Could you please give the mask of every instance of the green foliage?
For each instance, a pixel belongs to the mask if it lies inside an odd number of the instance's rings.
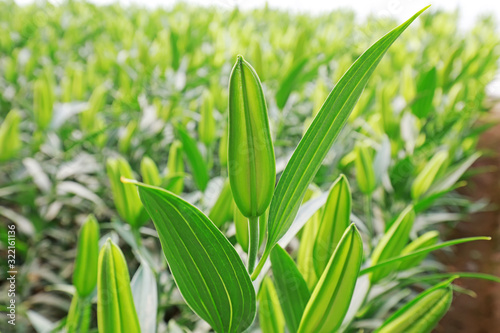
[[[3,92],[0,96],[0,219],[16,225],[16,253],[24,266],[18,279],[20,296],[17,332],[55,330],[117,332],[194,331],[210,325],[217,332],[268,331],[373,331],[373,322],[384,323],[380,330],[429,332],[446,310],[451,294],[450,287],[431,288],[451,275],[433,263],[432,251],[488,237],[478,237],[440,242],[435,223],[447,219],[454,221],[484,206],[472,203],[454,190],[466,184],[467,171],[482,154],[477,148],[478,136],[492,125],[485,121],[488,100],[485,87],[497,73],[499,39],[492,19],[482,17],[473,28],[456,33],[457,14],[431,11],[407,27],[417,15],[393,30],[395,21],[370,17],[361,22],[346,10],[316,15],[294,14],[266,8],[248,11],[188,6],[181,3],[165,9],[124,8],[118,5],[101,6],[72,1],[57,5],[41,2],[20,6],[12,2],[0,2],[0,75]],[[102,231],[97,299],[86,273],[92,273],[96,255],[81,255],[97,251],[98,229],[90,228],[78,243],[73,289],[69,275],[73,259],[68,253],[78,231],[78,221],[92,212]],[[400,306],[417,294],[411,284],[440,292],[443,304],[418,296],[418,306]],[[499,279],[486,274],[462,272],[462,278]],[[138,174],[148,186],[121,182],[122,177],[133,180]],[[1,224],[0,243],[7,244],[7,224]],[[252,281],[243,264],[244,260],[252,273],[255,259],[260,259]],[[33,311],[32,305],[41,303],[43,313]]]

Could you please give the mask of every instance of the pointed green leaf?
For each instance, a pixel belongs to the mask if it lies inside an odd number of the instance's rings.
[[[361,270],[360,275],[371,273],[387,267],[389,266],[393,266],[393,264],[398,264],[411,258],[419,257],[423,254],[426,254],[433,251],[450,246],[473,241],[484,240],[491,240],[491,237],[468,237],[470,238],[465,238],[453,240],[430,246],[408,254],[398,256],[379,262]]]
[[[135,333],[140,332],[140,327],[131,291],[129,274],[126,262],[122,252],[109,238],[102,248],[99,255],[98,292],[97,312],[99,333],[114,333],[118,332],[127,333]]]
[[[209,178],[209,174],[206,163],[197,146],[196,142],[188,133],[183,127],[177,126],[176,128],[179,138],[182,143],[183,150],[188,160],[191,169],[193,174],[193,178],[196,184],[201,191],[205,190],[208,183]]]
[[[276,243],[287,231],[294,219],[306,190],[315,175],[327,153],[346,122],[363,89],[371,75],[387,50],[399,36],[427,7],[417,13],[404,23],[391,31],[379,40],[360,56],[340,80],[330,94],[291,157],[279,181],[272,200],[268,225],[268,239],[264,256],[254,274],[257,275],[265,260]]]
[[[379,241],[372,254],[372,265],[376,265],[378,263],[399,255],[401,251],[406,245],[408,241],[410,232],[414,221],[415,215],[413,210],[413,206],[409,206],[399,215],[397,219]],[[388,266],[383,269],[381,269],[371,275],[371,282],[374,283],[379,281],[394,271],[394,267]]]
[[[411,192],[413,199],[419,199],[430,187],[443,164],[447,160],[448,156],[448,151],[440,151],[433,156],[418,175],[415,179],[412,185]]]
[[[284,333],[285,329],[285,320],[280,305],[278,295],[270,277],[266,276],[259,291],[259,322],[262,333]]]
[[[337,245],[350,223],[351,205],[351,194],[348,182],[345,176],[341,175],[334,183],[330,190],[327,201],[324,207],[319,229],[316,238],[313,251],[314,265],[317,276],[321,275]]]
[[[271,253],[271,258],[273,274],[281,306],[289,332],[297,332],[304,310],[310,297],[310,293],[307,285],[304,279],[293,260],[284,249],[277,245]]]
[[[262,215],[270,204],[274,189],[276,174],[274,151],[270,131],[266,104],[260,81],[256,71],[239,55],[230,76],[229,87],[229,105],[228,170],[234,200],[243,215],[247,217],[256,217]]]
[[[233,217],[233,213],[235,205],[233,199],[230,185],[228,180],[226,179],[223,186],[218,198],[211,210],[208,216],[215,225],[220,228],[225,222],[230,221]]]
[[[436,244],[438,240],[440,234],[434,230],[425,233],[413,241],[409,244],[401,251],[401,255],[405,255]],[[399,270],[405,270],[410,268],[419,265],[426,256],[426,254],[419,257],[412,258],[400,264]]]
[[[254,289],[249,276],[237,252],[215,225],[198,209],[182,199],[163,189],[136,182],[133,183],[139,186],[139,193],[141,200],[152,219],[158,232],[163,251],[175,281],[186,302],[200,317],[208,322],[216,332],[222,333],[231,332],[243,332],[253,321],[256,310],[256,298]]]
[[[333,332],[337,331],[341,325],[348,310],[356,283],[363,256],[363,245],[361,237],[353,223],[346,230],[336,249],[315,288],[305,309],[298,332],[303,333],[316,332],[320,333]]]

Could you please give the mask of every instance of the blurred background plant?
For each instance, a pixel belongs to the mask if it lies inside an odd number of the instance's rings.
[[[0,217],[2,257],[5,252],[8,223],[16,224],[18,319],[17,332],[48,332],[64,327],[72,297],[78,298],[72,283],[78,231],[92,213],[99,222],[102,246],[108,237],[123,250],[132,278],[134,301],[147,319],[157,322],[158,332],[207,331],[206,325],[185,305],[166,267],[157,237],[133,185],[120,183],[119,176],[140,179],[149,184],[161,186],[185,198],[207,213],[233,244],[249,242],[238,221],[227,179],[227,143],[228,77],[237,54],[243,54],[261,78],[269,113],[278,176],[331,89],[353,62],[374,41],[395,26],[394,20],[371,17],[357,24],[354,13],[342,10],[318,15],[294,14],[267,8],[244,11],[178,4],[167,10],[112,5],[100,6],[72,0],[57,6],[43,1],[21,7],[10,0],[0,2]],[[485,200],[472,202],[457,192],[471,174],[485,170],[468,170],[481,154],[477,147],[479,135],[495,124],[486,119],[491,103],[485,92],[497,71],[499,37],[492,17],[481,17],[471,29],[457,32],[457,14],[435,11],[421,17],[391,48],[371,78],[347,124],[316,175],[309,198],[326,196],[333,182],[343,173],[349,179],[352,203],[351,219],[361,231],[366,254],[373,250],[372,262],[438,243],[441,222],[452,226],[466,215],[487,208]],[[410,298],[446,276],[443,266],[431,256],[423,256],[398,268],[402,271],[369,276],[374,284],[359,312],[353,315],[347,331],[372,330]],[[307,259],[314,248],[322,213],[318,211],[287,247],[311,289],[317,281],[314,264]],[[411,243],[388,254],[376,250],[403,210],[411,204],[414,208],[414,221],[405,235]],[[96,328],[96,293],[84,297],[92,304],[88,312],[90,328]],[[275,293],[271,280],[267,280],[260,296]],[[142,303],[140,295],[154,293],[156,301]],[[4,304],[6,283],[3,275],[0,298]],[[7,272],[6,260],[1,261],[2,272]]]

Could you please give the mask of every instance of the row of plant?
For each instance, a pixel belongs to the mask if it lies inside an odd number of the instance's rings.
[[[390,20],[371,17],[359,25],[351,12],[339,11],[317,16],[291,14],[267,8],[245,12],[177,5],[167,10],[98,6],[74,1],[57,6],[42,2],[23,7],[9,1],[0,3],[0,118],[0,217],[4,249],[9,223],[16,226],[18,333],[34,328],[37,332],[128,332],[241,331],[284,332],[430,331],[448,310],[454,292],[471,293],[451,283],[458,278],[500,279],[485,274],[443,271],[430,252],[465,242],[487,240],[483,237],[442,241],[438,224],[460,220],[467,213],[484,208],[484,202],[471,203],[454,191],[465,184],[466,172],[480,155],[476,146],[479,135],[492,124],[483,121],[487,110],[485,88],[495,75],[499,40],[492,20],[484,17],[469,31],[457,31],[457,13],[427,12],[411,25],[420,12],[398,27]]]

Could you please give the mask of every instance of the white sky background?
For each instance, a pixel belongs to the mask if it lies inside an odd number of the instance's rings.
[[[422,8],[430,4],[432,5],[431,9],[436,8],[451,10],[460,9],[460,24],[462,28],[467,28],[472,26],[476,18],[481,14],[490,13],[495,15],[499,23],[500,21],[500,0],[476,0],[472,1],[462,0],[185,0],[182,2],[194,3],[202,5],[214,5],[229,9],[236,7],[243,9],[247,9],[264,6],[266,2],[273,8],[278,8],[295,12],[304,12],[317,13],[342,8],[352,9],[357,15],[361,19],[372,13],[382,17],[387,16],[394,17],[400,21],[405,20]],[[131,4],[149,7],[166,7],[176,2],[176,0],[88,0],[97,4],[109,4],[117,1],[125,5]],[[30,3],[37,0],[15,0],[20,4]],[[54,3],[58,3],[62,0],[48,0]]]

